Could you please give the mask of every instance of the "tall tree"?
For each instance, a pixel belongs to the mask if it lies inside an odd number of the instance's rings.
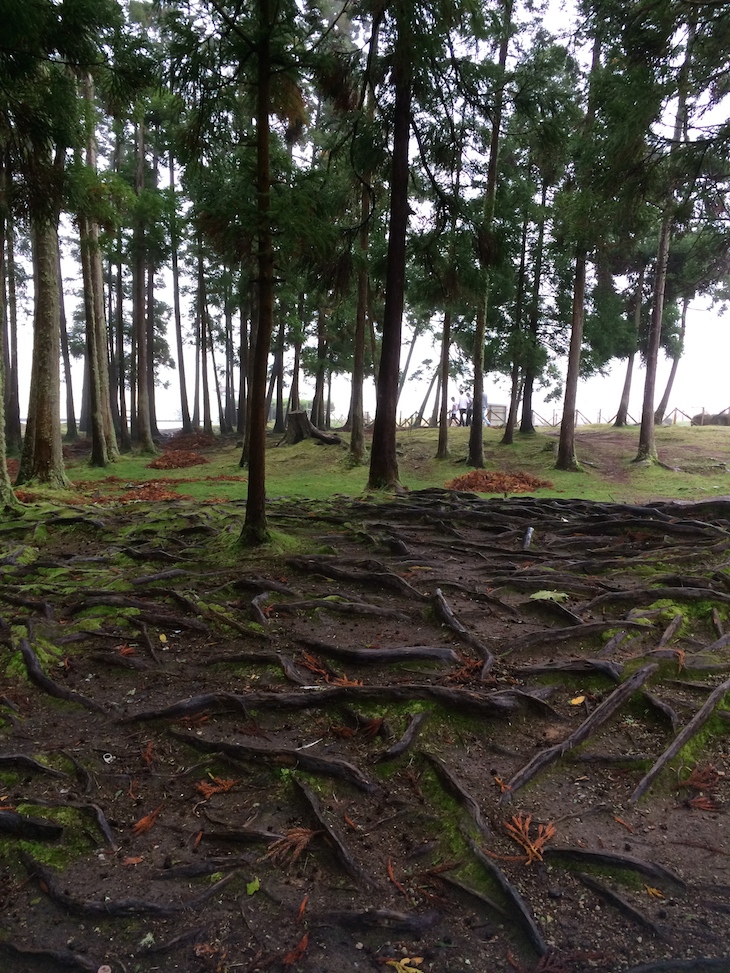
[[[393,83],[394,93],[392,161],[390,187],[390,211],[386,279],[386,293],[383,317],[383,336],[377,386],[376,407],[368,484],[368,489],[400,489],[396,445],[396,419],[403,307],[405,294],[406,234],[410,209],[408,189],[409,169],[409,147],[413,68],[413,8],[406,0],[396,0],[393,6],[396,35],[393,57]]]

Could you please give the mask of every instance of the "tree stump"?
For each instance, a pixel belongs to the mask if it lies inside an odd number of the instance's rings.
[[[293,411],[288,414],[284,441],[288,444],[293,445],[307,438],[313,438],[325,444],[342,444],[342,439],[338,435],[322,431],[313,425],[306,412],[302,411]]]

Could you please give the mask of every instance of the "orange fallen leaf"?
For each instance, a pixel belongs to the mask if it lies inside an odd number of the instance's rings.
[[[627,829],[630,833],[634,834],[635,832],[632,826],[618,816],[614,816],[614,820],[621,825]]]
[[[138,836],[145,833],[151,829],[155,823],[159,814],[165,805],[162,802],[159,806],[147,815],[140,819],[133,827],[133,831],[136,836]]]
[[[305,895],[299,907],[297,919],[297,923],[301,923],[307,905],[308,899],[308,895]]]
[[[143,856],[131,856],[123,859],[121,864],[124,866],[131,866],[139,864],[143,861]]]
[[[143,761],[146,765],[150,765],[154,759],[153,752],[153,742],[149,741],[145,747],[141,752],[141,756]]]
[[[305,932],[305,934],[295,948],[283,956],[281,962],[283,966],[293,966],[305,953],[308,946],[309,934]]]
[[[387,863],[387,872],[390,880],[401,893],[408,899],[408,894],[405,888],[395,877],[392,860],[389,856]]]
[[[212,777],[213,784],[203,781],[198,782],[195,786],[197,791],[203,795],[206,800],[213,795],[219,793],[225,793],[231,790],[236,784],[240,783],[240,779],[236,780],[230,779],[223,779],[216,777]]]

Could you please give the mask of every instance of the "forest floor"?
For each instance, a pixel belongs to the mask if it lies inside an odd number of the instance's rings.
[[[120,482],[114,498],[90,492],[71,505],[30,504],[0,525],[0,967],[3,973],[51,973],[63,969],[109,973],[265,971],[439,973],[730,970],[730,828],[730,499],[632,504],[520,495],[487,499],[465,491],[432,488],[394,499],[275,500],[269,506],[275,544],[255,553],[238,546],[244,501],[200,502],[165,489],[163,467],[151,497],[139,484]]]

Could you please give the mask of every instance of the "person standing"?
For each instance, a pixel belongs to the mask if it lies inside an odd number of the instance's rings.
[[[456,399],[452,395],[451,401],[450,420],[449,425],[459,425],[458,411],[458,407]]]
[[[487,426],[491,426],[491,423],[488,417],[488,401],[487,392],[483,390],[482,397],[482,405],[483,423]]]
[[[462,426],[467,426],[466,418],[468,406],[468,398],[464,389],[461,388],[458,403],[458,407],[460,418],[459,424]]]
[[[472,422],[473,412],[473,399],[471,394],[467,394],[467,402],[466,425],[470,426]]]

